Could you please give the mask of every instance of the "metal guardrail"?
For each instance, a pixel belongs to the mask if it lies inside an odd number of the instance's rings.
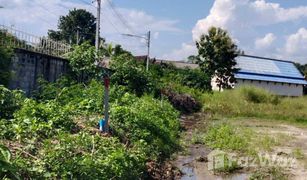
[[[22,49],[35,52],[57,57],[62,57],[66,54],[71,51],[71,47],[70,45],[63,42],[53,40],[49,39],[46,37],[39,37],[13,28],[2,25],[0,25],[0,44],[4,46],[7,46],[19,49]]]

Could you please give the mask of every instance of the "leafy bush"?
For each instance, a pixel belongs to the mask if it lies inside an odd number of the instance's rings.
[[[75,135],[65,134],[60,135],[54,140],[48,140],[44,143],[43,148],[40,152],[40,155],[42,159],[45,178],[66,179],[136,179],[142,176],[145,166],[145,155],[138,151],[138,149],[126,149],[123,144],[119,143],[115,138],[104,138],[98,135],[90,135],[86,133],[80,133]]]
[[[83,82],[88,80],[91,78],[96,78],[99,73],[99,69],[95,64],[96,58],[96,54],[95,47],[90,44],[89,42],[85,42],[78,46],[74,46],[73,50],[69,55],[69,62],[73,72],[77,78],[78,82]]]
[[[111,82],[116,85],[126,86],[129,91],[136,94],[136,95],[140,96],[147,92],[151,92],[153,90],[154,84],[153,80],[151,77],[150,73],[146,72],[144,66],[138,63],[131,55],[127,54],[122,54],[124,55],[117,56],[113,58],[111,64],[110,68],[114,70],[114,74],[112,74],[111,78]]]
[[[22,108],[14,114],[15,119],[11,121],[11,128],[14,135],[16,139],[30,138],[46,138],[51,136],[55,134],[59,131],[71,131],[75,126],[75,124],[70,116],[70,109],[68,108],[60,107],[58,103],[54,101],[49,101],[45,103],[38,103],[35,101],[30,99],[26,99]]]
[[[39,89],[34,92],[33,93],[33,97],[37,100],[41,101],[52,100],[56,98],[61,92],[61,91],[65,89],[63,88],[70,87],[76,84],[72,79],[66,76],[62,76],[64,77],[59,78],[56,82],[52,83],[45,80],[46,79],[40,78],[38,80],[38,85]],[[80,90],[79,88],[78,90]]]
[[[45,101],[54,100],[62,106],[68,106],[74,109],[74,113],[88,113],[101,112],[103,109],[103,105],[104,87],[102,83],[96,80],[92,80],[87,84],[78,84],[70,81],[70,79],[66,77],[62,77],[57,82],[53,83],[49,83],[43,80],[40,81],[40,87],[39,94],[35,96],[38,100],[43,102]]]
[[[9,178],[20,179],[17,174],[17,170],[14,166],[11,161],[11,153],[8,148],[0,144],[0,178],[2,179]]]
[[[210,76],[199,69],[190,69],[186,68],[188,69],[178,70],[182,76],[181,83],[181,84],[186,86],[204,91],[211,91],[211,78]]]
[[[20,91],[16,90],[11,91],[6,88],[5,87],[0,85],[0,119],[8,119],[13,118],[13,113],[21,107],[24,98],[24,94]]]
[[[10,67],[11,63],[11,58],[13,54],[13,49],[9,47],[4,45],[3,42],[7,41],[8,43],[12,37],[8,37],[6,32],[0,32],[0,38],[2,42],[0,45],[0,85],[8,86],[11,75]]]
[[[146,96],[139,98],[126,94],[121,103],[114,104],[111,109],[111,126],[117,136],[119,136],[122,141],[129,144],[134,144],[140,140],[144,140],[147,144],[145,149],[148,156],[155,158],[159,155],[163,156],[167,156],[171,154],[176,148],[178,144],[177,138],[178,138],[179,129],[178,112],[166,101],[160,101],[156,100],[149,96]]]
[[[249,87],[248,86],[240,88],[241,92],[247,101],[254,103],[269,103],[277,105],[280,101],[279,97],[263,89],[256,88],[254,87]]]

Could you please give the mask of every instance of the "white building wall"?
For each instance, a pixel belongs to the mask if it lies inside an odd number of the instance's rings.
[[[237,83],[236,83],[235,87],[246,86],[254,86],[265,89],[275,94],[285,96],[302,96],[303,94],[303,85],[294,84],[282,83],[276,82],[272,82],[253,80],[247,80],[237,79]]]

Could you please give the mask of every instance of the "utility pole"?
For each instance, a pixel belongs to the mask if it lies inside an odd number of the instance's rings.
[[[150,45],[151,35],[151,31],[149,31],[147,35],[147,49],[148,47],[147,52],[147,58],[146,67],[146,71],[150,70],[149,69],[149,65],[150,55]]]
[[[80,36],[79,29],[81,28],[77,27],[76,41],[76,44],[79,45],[80,40]]]
[[[139,38],[144,39],[146,40],[147,50],[146,66],[146,71],[148,71],[149,67],[150,54],[150,50],[151,36],[151,31],[148,31],[147,35],[146,36],[142,36],[131,34],[121,34],[125,36]]]
[[[99,45],[100,29],[100,22],[101,6],[101,0],[97,0],[97,12],[96,27],[96,35],[95,42],[96,52],[97,54],[99,49]]]
[[[105,90],[104,93],[104,119],[105,123],[104,126],[103,130],[104,129],[106,133],[109,133],[109,96],[110,82],[110,78],[108,73],[105,73],[103,77]],[[96,33],[95,42],[96,54],[97,60],[96,58],[96,62],[97,64],[99,60],[98,58],[98,54],[100,42],[100,25],[101,7],[101,0],[97,0],[97,10],[96,29]]]

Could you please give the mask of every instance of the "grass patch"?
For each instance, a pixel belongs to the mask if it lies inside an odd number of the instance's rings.
[[[289,179],[288,175],[286,174],[282,168],[276,167],[269,167],[265,168],[262,168],[257,170],[251,175],[249,179],[252,180],[285,180]]]
[[[293,149],[292,153],[293,157],[295,157],[297,159],[304,159],[305,155],[304,157],[304,154],[300,148],[296,148],[294,149]]]
[[[191,141],[193,144],[203,144],[204,142],[204,134],[197,129],[193,132],[192,136]]]
[[[214,149],[229,150],[241,151],[245,151],[248,146],[248,143],[251,137],[247,134],[243,133],[239,133],[239,129],[235,128],[235,127],[228,124],[223,124],[219,125],[216,125],[209,129],[204,138],[204,143],[210,147]]]
[[[206,129],[206,131],[200,130],[195,130],[192,135],[192,143],[197,144],[204,144],[213,149],[219,149],[228,152],[234,151],[238,153],[247,155],[252,156],[257,155],[257,152],[269,152],[273,150],[273,148],[281,143],[279,137],[273,137],[265,133],[260,133],[253,130],[252,128],[238,125],[234,125],[224,122],[213,124]]]
[[[230,117],[250,117],[270,119],[279,120],[284,120],[288,122],[295,122],[307,125],[307,111],[303,110],[307,108],[307,97],[289,98],[291,97],[279,97],[272,94],[270,92],[252,87],[242,87],[237,89],[231,90],[227,90],[223,92],[218,92],[203,94],[202,99],[204,106],[204,111],[209,112],[215,116]]]

